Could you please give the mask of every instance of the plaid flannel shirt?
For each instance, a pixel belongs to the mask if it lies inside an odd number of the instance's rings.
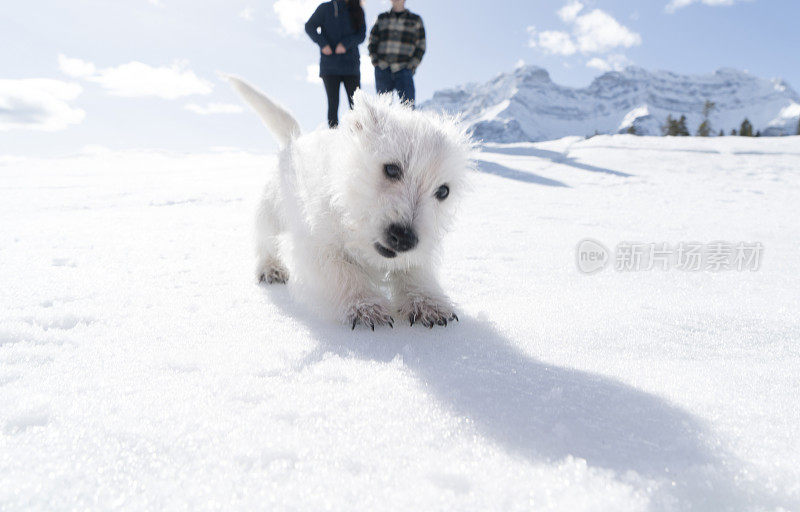
[[[410,69],[413,73],[419,65],[426,50],[425,30],[421,17],[405,9],[405,11],[399,13],[391,11],[380,14],[370,33],[368,48],[371,60],[375,67],[383,69],[390,67],[392,72],[397,72],[404,69]]]

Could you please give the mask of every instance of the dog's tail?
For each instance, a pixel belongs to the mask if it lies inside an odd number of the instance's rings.
[[[279,143],[284,147],[293,139],[299,136],[301,132],[299,124],[289,112],[274,102],[261,92],[243,80],[233,76],[227,75],[226,78],[234,88],[242,97],[259,115],[278,140]]]

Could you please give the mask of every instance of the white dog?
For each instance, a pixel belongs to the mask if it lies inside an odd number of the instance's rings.
[[[413,324],[417,322],[431,328],[457,319],[453,306],[438,283],[435,270],[441,240],[453,216],[455,204],[465,187],[466,172],[471,166],[471,142],[463,129],[452,119],[412,110],[408,105],[394,104],[389,96],[373,97],[357,90],[352,111],[347,114],[338,130],[319,130],[302,136],[297,122],[290,114],[241,79],[229,77],[233,86],[262,118],[281,144],[277,168],[271,171],[257,218],[257,278],[267,283],[288,283],[294,295],[351,326],[393,325],[393,311]]]

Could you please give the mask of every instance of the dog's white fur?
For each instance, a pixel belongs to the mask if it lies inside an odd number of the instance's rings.
[[[235,89],[257,111],[281,144],[277,167],[271,170],[257,217],[257,276],[264,282],[288,282],[294,296],[350,325],[392,325],[394,311],[412,323],[418,322],[430,327],[456,319],[453,306],[436,280],[439,244],[451,221],[455,206],[465,187],[466,172],[470,167],[471,142],[465,132],[452,118],[412,110],[409,106],[392,102],[391,96],[371,96],[357,90],[352,111],[346,114],[339,129],[317,131],[301,136],[298,124],[290,114],[240,78],[228,77]],[[412,227],[419,241],[415,248],[388,259],[380,254],[375,245],[385,240],[387,227],[394,222]],[[400,181],[386,178],[385,164],[397,164],[403,172]],[[438,188],[446,183],[451,195],[441,202],[435,195]]]

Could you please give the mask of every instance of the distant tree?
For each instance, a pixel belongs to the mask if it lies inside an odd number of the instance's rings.
[[[669,114],[665,125],[662,126],[662,133],[666,136],[690,136],[690,133],[687,127],[687,120],[685,115],[682,115],[680,119],[676,120]]]
[[[687,119],[685,115],[682,115],[679,121],[677,126],[678,132],[678,136],[689,136],[691,135],[688,129],[687,124]]]
[[[706,100],[704,104],[703,111],[703,121],[697,131],[697,135],[703,137],[709,137],[712,132],[712,128],[710,120],[710,116],[712,112],[716,109],[716,103]]]
[[[638,135],[636,128],[634,125],[631,125],[626,131],[627,134],[634,135]]]
[[[731,132],[731,136],[737,136],[738,134],[737,130],[736,129],[732,129]]]
[[[724,137],[725,135],[724,131],[722,130],[720,130],[718,136],[720,137]]]
[[[761,133],[760,130],[757,130],[754,136],[757,137],[761,137]]]
[[[716,108],[716,104],[710,100],[706,100],[704,106],[703,111],[703,115],[704,119],[708,119],[713,112]]]
[[[667,118],[666,123],[662,127],[662,134],[665,136],[675,136],[676,126],[676,122],[670,114]]]
[[[704,120],[699,127],[697,132],[697,136],[704,137],[710,137],[711,135],[711,126],[709,121],[708,120]]]
[[[747,137],[753,137],[753,127],[751,122],[746,118],[741,125],[739,132],[740,136]]]
[[[800,135],[800,117],[798,120],[797,132],[796,135]]]

